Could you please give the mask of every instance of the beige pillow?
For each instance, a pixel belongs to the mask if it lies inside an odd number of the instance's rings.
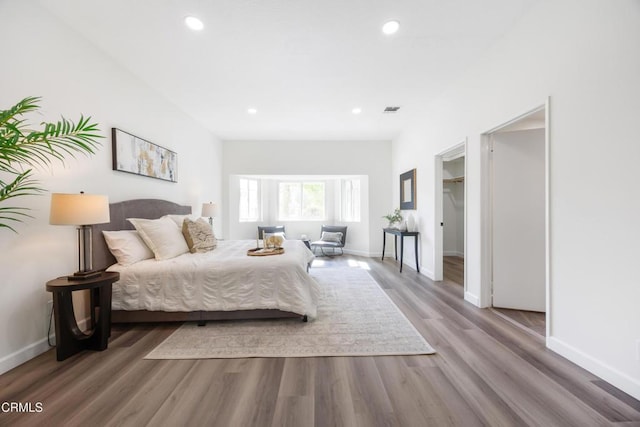
[[[207,221],[201,218],[195,221],[188,218],[183,221],[182,231],[184,238],[191,253],[199,253],[211,251],[216,248],[217,244],[216,238],[210,225]]]
[[[188,218],[189,219],[195,220],[196,218],[189,214],[169,214],[162,216],[172,220],[181,231],[183,225],[183,221]]]
[[[136,230],[122,230],[118,231],[103,231],[104,238],[110,251],[114,256],[119,264],[124,265],[129,265],[144,260],[154,258],[154,254],[141,238],[139,234]]]
[[[127,218],[134,226],[142,239],[153,252],[157,260],[163,260],[173,258],[190,251],[180,230],[174,221],[166,217],[154,220],[134,218]]]

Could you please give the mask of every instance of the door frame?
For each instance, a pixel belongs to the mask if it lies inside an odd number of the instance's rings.
[[[552,313],[551,276],[551,248],[550,233],[551,229],[550,218],[550,98],[547,98],[544,103],[528,111],[481,134],[481,160],[480,164],[481,182],[481,264],[480,293],[480,307],[492,307],[492,280],[493,246],[492,241],[493,231],[492,227],[493,219],[492,207],[493,201],[493,193],[492,189],[493,175],[491,152],[491,143],[492,135],[536,113],[544,110],[545,116],[545,169],[544,174],[545,178],[545,207],[544,211],[545,219],[545,284],[546,338],[551,337],[552,325],[551,317]]]
[[[464,226],[464,251],[466,257],[467,251],[467,170],[468,165],[467,152],[467,138],[439,153],[434,156],[435,172],[434,211],[434,264],[433,281],[443,281],[443,255],[444,251],[443,234],[443,199],[444,195],[443,174],[443,162],[454,160],[461,157],[465,157],[464,174],[465,174],[464,187],[464,216],[463,220]],[[466,295],[467,287],[467,264],[465,261],[464,266],[464,292]]]

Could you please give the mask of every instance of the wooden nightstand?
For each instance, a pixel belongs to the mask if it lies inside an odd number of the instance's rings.
[[[111,298],[112,284],[119,280],[119,272],[103,272],[97,277],[84,280],[70,280],[64,277],[51,280],[46,283],[46,290],[53,293],[53,303],[55,318],[56,348],[56,357],[59,362],[85,349],[102,351],[107,348],[109,338],[111,330]],[[88,334],[83,332],[79,329],[76,321],[72,301],[72,291],[90,290],[91,330]]]

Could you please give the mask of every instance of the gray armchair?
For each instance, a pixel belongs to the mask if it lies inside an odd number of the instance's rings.
[[[347,230],[347,226],[335,226],[323,225],[321,228],[321,236],[320,240],[311,242],[311,247],[313,252],[316,253],[316,248],[319,248],[323,256],[331,256],[342,255],[346,240]],[[340,251],[339,255],[337,252],[338,248]],[[332,251],[328,252],[329,248]]]

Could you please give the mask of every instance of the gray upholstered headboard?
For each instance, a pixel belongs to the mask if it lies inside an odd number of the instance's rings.
[[[93,226],[93,269],[98,270],[102,270],[117,262],[110,252],[103,237],[102,231],[108,231],[134,229],[131,223],[127,222],[127,218],[137,218],[156,219],[167,214],[190,214],[192,211],[191,206],[184,206],[168,201],[153,199],[137,199],[110,204],[110,222],[105,224],[100,224]]]

